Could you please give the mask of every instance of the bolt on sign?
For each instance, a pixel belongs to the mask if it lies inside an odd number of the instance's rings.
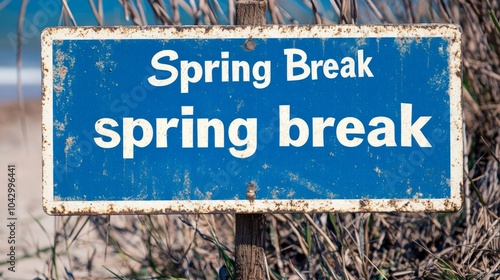
[[[43,103],[43,194],[45,212],[52,214],[177,213],[234,212],[238,213],[336,211],[439,211],[460,209],[462,201],[460,190],[463,176],[460,31],[455,25],[414,25],[410,26],[309,26],[167,27],[47,28],[42,35]]]

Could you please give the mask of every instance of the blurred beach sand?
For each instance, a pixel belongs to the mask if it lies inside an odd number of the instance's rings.
[[[7,222],[7,182],[8,165],[15,164],[16,192],[16,227],[15,244],[8,244],[9,229],[5,226],[0,227],[0,261],[3,262],[7,257],[4,252],[9,252],[10,246],[14,245],[16,254],[15,273],[7,269],[12,265],[1,265],[0,270],[4,277],[21,278],[37,276],[35,271],[44,271],[44,262],[29,260],[20,260],[26,254],[35,253],[38,249],[42,250],[50,244],[52,237],[45,235],[43,227],[49,232],[54,232],[54,218],[47,216],[42,210],[42,191],[41,170],[42,166],[41,153],[41,100],[30,100],[25,102],[26,140],[23,137],[19,107],[17,102],[0,103],[0,190],[0,197],[2,208],[0,212],[0,218],[2,224]]]
[[[50,278],[51,262],[51,248],[56,244],[58,272],[60,276],[65,274],[65,270],[70,271],[74,276],[87,277],[95,277],[112,276],[103,267],[104,265],[114,270],[119,270],[120,265],[109,251],[105,262],[103,258],[106,245],[96,235],[95,228],[88,223],[83,227],[83,220],[78,217],[55,217],[45,214],[42,207],[42,175],[41,138],[41,100],[29,100],[25,102],[26,140],[23,136],[18,102],[0,103],[0,225],[0,273],[0,279],[32,279],[36,277]],[[8,243],[10,232],[7,219],[8,211],[7,207],[8,167],[11,163],[15,165],[16,173],[16,222],[15,244]],[[62,221],[69,221],[67,228],[69,233],[76,223],[83,229],[73,244],[65,244],[68,239],[56,234],[56,232],[64,233]],[[10,264],[3,263],[8,260],[10,247],[14,245],[16,254],[15,273],[9,270]]]

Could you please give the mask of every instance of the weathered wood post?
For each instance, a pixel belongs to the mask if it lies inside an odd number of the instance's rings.
[[[264,262],[265,254],[264,250],[266,214],[236,214],[235,251],[236,275],[236,279],[240,279],[244,280],[251,279],[259,280],[264,279],[266,274]],[[265,14],[266,8],[266,1],[238,1],[236,7],[236,25],[264,25],[266,22]],[[247,192],[247,198],[252,199],[255,194],[255,186],[250,182]]]

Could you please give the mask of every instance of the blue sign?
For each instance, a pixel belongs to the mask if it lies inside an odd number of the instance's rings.
[[[53,28],[45,30],[42,36],[43,91],[44,197],[46,211],[51,214],[108,213],[329,211],[396,211],[454,210],[461,207],[460,186],[462,179],[462,127],[460,97],[460,32],[454,25],[433,26],[348,26],[270,27],[102,28]],[[248,188],[255,188],[255,196],[247,196]]]

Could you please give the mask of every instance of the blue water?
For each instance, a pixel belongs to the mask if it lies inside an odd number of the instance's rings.
[[[41,80],[40,75],[35,75],[36,71],[40,72],[40,35],[44,28],[51,26],[55,26],[64,25],[64,21],[60,23],[61,5],[61,1],[57,0],[33,0],[28,2],[23,28],[22,45],[22,60],[23,74],[22,76],[24,97],[31,99],[41,97]],[[17,100],[16,56],[17,40],[17,30],[19,14],[21,7],[22,1],[15,0],[9,2],[0,12],[0,76],[0,102],[9,102]],[[98,25],[94,17],[90,7],[88,1],[70,1],[68,2],[78,25],[81,26]],[[123,9],[117,1],[103,1],[103,8],[105,16],[104,21],[105,25],[129,25],[133,23],[125,21]],[[148,23],[154,23],[155,20],[150,10],[146,11]]]

